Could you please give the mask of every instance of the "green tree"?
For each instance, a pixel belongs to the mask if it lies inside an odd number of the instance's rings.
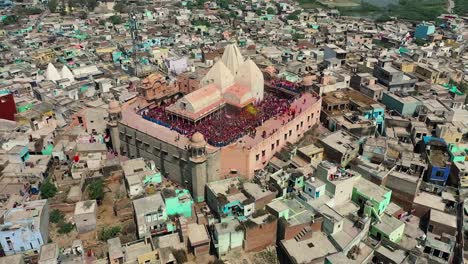
[[[92,12],[98,5],[98,4],[97,0],[86,0],[85,3],[86,6],[88,10]]]
[[[299,20],[299,14],[302,12],[298,10],[296,11],[295,11],[287,16],[287,20],[295,20],[295,21]]]
[[[227,0],[219,0],[219,4],[220,8],[224,9],[228,9],[229,5],[229,2],[231,1]]]
[[[263,9],[259,8],[256,10],[256,14],[259,16],[263,15]]]
[[[87,188],[87,189],[89,196],[90,199],[95,200],[101,201],[104,197],[104,184],[103,180],[100,179],[90,183]],[[117,24],[112,21],[111,22],[115,24]]]
[[[127,8],[125,4],[121,2],[117,2],[114,6],[113,9],[115,12],[120,13],[126,13]]]
[[[2,22],[3,25],[5,26],[13,24],[16,24],[18,20],[18,17],[15,15],[9,15],[11,16],[7,16]]]
[[[56,224],[62,222],[64,219],[64,214],[60,211],[57,209],[53,209],[55,210],[52,210],[49,217],[49,221]]]
[[[59,227],[58,232],[60,234],[67,234],[69,233],[74,229],[74,225],[70,223],[66,222],[62,222]]]
[[[47,4],[48,7],[51,13],[52,11],[52,13],[56,12],[58,5],[58,0],[49,0]]]
[[[270,7],[267,8],[267,13],[271,15],[277,14],[276,13],[276,12],[274,8]]]
[[[103,228],[99,234],[99,239],[102,241],[107,241],[108,239],[116,237],[121,231],[121,227],[119,226],[108,227],[110,228],[103,227]]]
[[[81,19],[87,19],[88,15],[88,13],[84,11],[80,11],[78,14],[78,17]]]
[[[47,179],[41,184],[40,189],[41,197],[42,199],[46,199],[54,197],[57,192],[57,187],[48,179]]]

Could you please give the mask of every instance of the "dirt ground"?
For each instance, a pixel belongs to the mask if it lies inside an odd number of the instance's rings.
[[[239,251],[240,252],[233,252],[229,254],[223,258],[224,263],[231,264],[280,264],[277,258],[276,247],[271,247],[259,252],[251,252],[247,253]]]
[[[99,232],[105,227],[107,228],[119,225],[122,229],[121,236],[122,243],[130,242],[136,239],[135,228],[133,221],[120,222],[118,218],[114,214],[113,206],[114,204],[114,200],[126,197],[125,186],[120,183],[120,174],[106,179],[104,188],[105,194],[103,201],[98,207],[97,218],[97,226],[95,231],[82,234],[80,234],[75,230],[66,235],[58,234],[58,228],[56,224],[51,224],[49,232],[51,240],[56,243],[57,243],[60,248],[66,248],[71,246],[73,240],[79,239],[82,240],[85,250],[92,250],[95,256],[99,258],[106,255],[107,247],[106,242],[99,241],[98,236]],[[73,222],[73,214],[71,213],[65,216],[65,220],[68,222]],[[83,200],[88,199],[86,194],[84,194]]]

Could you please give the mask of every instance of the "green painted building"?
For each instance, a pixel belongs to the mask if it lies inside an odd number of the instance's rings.
[[[373,225],[370,229],[370,235],[374,237],[379,240],[385,238],[395,243],[399,243],[402,239],[404,233],[405,223],[394,217],[386,213],[381,216],[381,221]]]
[[[361,208],[361,212],[370,216],[375,220],[380,220],[380,217],[385,211],[390,202],[391,196],[391,190],[388,189],[382,186],[377,185],[363,178],[358,178],[355,182],[352,193],[352,201],[359,205]]]
[[[169,216],[178,215],[190,218],[192,215],[192,207],[194,203],[189,191],[185,189],[179,190],[164,189],[162,192],[164,199],[165,204],[168,217]]]
[[[464,146],[461,146],[457,144],[449,144],[448,147],[449,154],[450,156],[450,161],[453,162],[463,162],[467,159],[468,155],[468,147]]]

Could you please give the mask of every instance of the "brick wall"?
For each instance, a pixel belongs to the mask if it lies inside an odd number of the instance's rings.
[[[245,252],[254,251],[259,251],[271,245],[276,244],[277,228],[277,219],[276,219],[270,223],[266,223],[255,227],[246,229],[244,243],[243,247]]]

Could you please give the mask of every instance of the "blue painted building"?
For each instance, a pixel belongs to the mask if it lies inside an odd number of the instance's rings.
[[[375,122],[377,126],[377,130],[382,136],[384,133],[385,125],[385,121],[384,117],[385,109],[379,105],[378,104],[374,104],[368,109],[363,109],[362,113],[365,119],[371,120],[375,121]]]
[[[449,176],[450,172],[451,164],[448,152],[447,144],[444,139],[430,136],[424,136],[423,139],[423,153],[429,165],[427,170],[426,179],[428,182],[440,185],[445,185]]]
[[[36,200],[19,205],[6,211],[3,216],[3,222],[0,226],[0,243],[6,255],[11,255],[19,253],[39,251],[42,244],[49,242],[48,241],[49,209],[47,200]]]
[[[428,39],[429,36],[434,34],[435,32],[435,27],[433,24],[425,22],[423,22],[417,26],[415,32],[414,37],[417,39]]]

